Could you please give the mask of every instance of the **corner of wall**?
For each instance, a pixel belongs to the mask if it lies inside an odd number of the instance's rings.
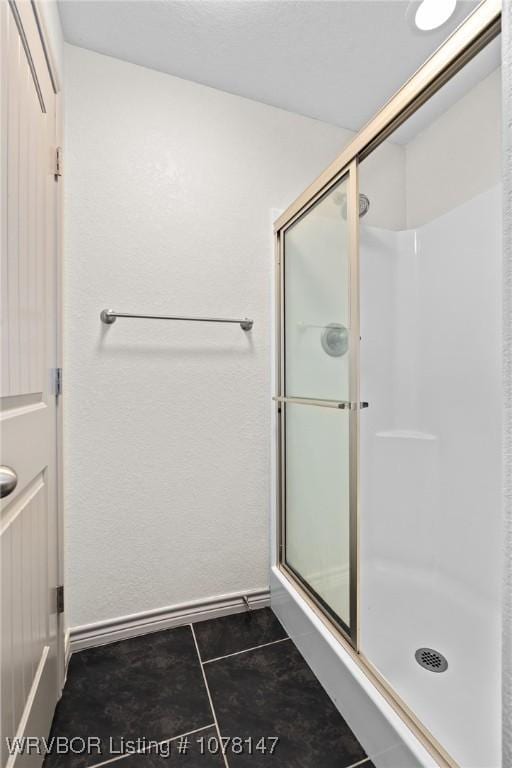
[[[503,465],[504,477],[503,501],[504,513],[504,563],[503,586],[503,657],[502,680],[503,766],[512,766],[512,0],[504,0],[502,25],[503,129],[503,220],[504,224],[503,237],[504,256],[503,263],[503,375],[504,397],[504,437],[503,441],[504,459]]]
[[[58,90],[62,91],[64,76],[64,39],[59,10],[57,0],[36,0],[36,7],[40,22],[42,26],[46,44],[48,48],[53,70],[56,72],[58,80]]]

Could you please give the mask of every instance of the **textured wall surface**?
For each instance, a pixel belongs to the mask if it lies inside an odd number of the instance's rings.
[[[498,119],[501,109],[501,70],[497,68],[463,95],[455,100],[413,138],[405,147],[407,228],[419,226],[449,211],[485,190],[494,186],[501,175],[502,157],[500,142],[500,124]],[[444,87],[454,93],[452,83]],[[435,105],[439,103],[435,95],[431,102]],[[453,81],[463,77],[463,70]]]
[[[271,264],[270,210],[285,208],[342,148],[351,134],[339,128],[74,47],[66,46],[66,87],[65,416],[68,622],[73,626],[241,590],[268,586],[269,410],[269,287]],[[237,326],[122,320],[109,327],[100,324],[99,311],[106,306],[122,311],[221,316],[251,316],[256,324],[248,335]]]
[[[505,0],[503,10],[502,38],[503,44],[503,117],[504,139],[504,328],[504,392],[505,404],[504,427],[504,593],[503,616],[503,768],[510,768],[512,764],[512,0]]]

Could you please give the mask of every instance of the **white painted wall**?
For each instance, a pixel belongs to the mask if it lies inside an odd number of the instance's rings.
[[[495,185],[502,172],[502,145],[500,133],[501,117],[501,69],[497,68],[464,96],[455,102],[405,146],[406,200],[407,227],[412,228],[428,222]],[[394,228],[390,222],[386,228]]]
[[[74,47],[66,46],[66,84],[65,413],[67,585],[71,627],[177,603],[268,586],[269,390],[269,281],[273,255],[269,246],[269,209],[283,209],[334,158],[352,134],[338,128]],[[121,320],[109,328],[100,324],[99,313],[104,306],[133,312],[249,316],[256,322],[250,335],[233,326]]]
[[[57,0],[37,0],[37,7],[43,24],[50,49],[50,55],[59,80],[58,87],[62,88],[64,76],[64,40],[57,2]]]
[[[387,140],[359,166],[360,193],[366,194],[370,200],[370,208],[363,221],[367,226],[382,227],[387,229],[398,230],[405,229],[407,225],[406,212],[406,192],[405,147]]]
[[[505,0],[503,7],[502,38],[503,68],[502,90],[503,104],[502,116],[503,140],[503,174],[504,178],[503,205],[503,318],[503,401],[504,405],[503,426],[503,467],[504,471],[503,488],[503,558],[502,655],[503,664],[502,675],[502,761],[503,765],[512,764],[512,290],[512,4],[511,0]]]

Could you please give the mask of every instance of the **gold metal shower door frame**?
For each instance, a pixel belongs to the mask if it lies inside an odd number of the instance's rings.
[[[326,611],[339,632],[349,641],[354,648],[358,648],[358,549],[357,544],[358,536],[357,523],[358,491],[359,393],[359,279],[358,238],[359,234],[358,217],[358,183],[357,160],[355,159],[331,180],[313,202],[276,233],[276,251],[278,298],[278,316],[276,320],[278,335],[276,368],[277,376],[277,395],[273,398],[276,402],[279,441],[277,454],[279,463],[278,481],[279,495],[279,567],[307,593],[309,597],[321,610]],[[285,382],[285,235],[288,229],[305,216],[341,182],[347,182],[347,219],[348,241],[349,286],[343,286],[349,297],[349,342],[348,346],[349,372],[348,401],[326,400],[304,397],[287,397]],[[286,561],[286,446],[285,435],[286,407],[288,403],[316,407],[329,408],[346,411],[349,424],[349,625],[338,617],[310,586]]]
[[[275,398],[277,432],[276,461],[276,566],[339,642],[440,766],[454,768],[459,766],[360,650],[359,611],[360,596],[359,559],[359,429],[360,409],[349,406],[360,402],[359,381],[359,178],[358,165],[403,123],[423,105],[493,39],[500,33],[502,0],[484,0],[368,123],[359,132],[345,149],[279,217],[274,224],[276,305],[276,359],[275,363],[277,392]],[[349,396],[351,403],[326,402],[305,398],[287,398],[284,389],[284,235],[289,228],[312,209],[330,190],[344,178],[348,181],[347,207],[349,238],[350,323],[349,354],[350,377]],[[350,627],[345,626],[335,620],[312,590],[285,562],[286,511],[285,462],[285,414],[287,402],[341,408],[347,406],[349,420],[350,544]]]

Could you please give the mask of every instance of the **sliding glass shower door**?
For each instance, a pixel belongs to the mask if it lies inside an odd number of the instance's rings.
[[[356,456],[357,420],[357,351],[359,347],[356,260],[350,255],[356,252],[357,222],[350,213],[352,201],[357,199],[356,166],[283,232],[281,244],[281,378],[282,496],[282,566],[290,571],[312,598],[328,611],[345,634],[355,642],[356,628],[356,503],[357,477]]]

